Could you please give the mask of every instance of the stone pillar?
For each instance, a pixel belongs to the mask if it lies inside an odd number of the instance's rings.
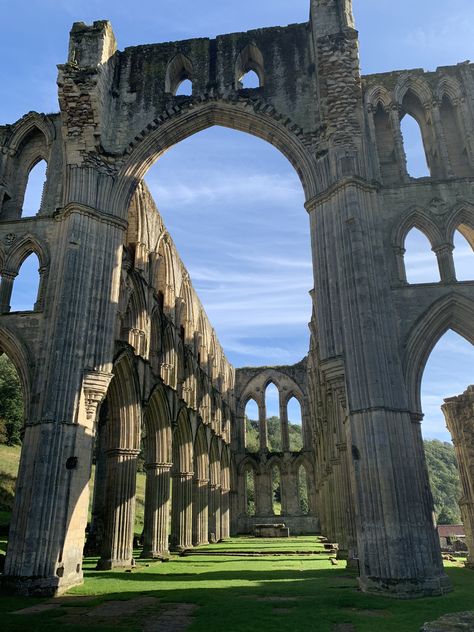
[[[357,520],[358,551],[360,562],[360,584],[363,591],[395,594],[405,597],[442,594],[450,589],[450,583],[443,569],[438,539],[428,507],[430,499],[428,478],[417,463],[418,456],[412,433],[407,390],[401,364],[390,284],[384,261],[383,240],[378,228],[378,207],[382,202],[376,190],[368,183],[360,184],[354,179],[317,201],[314,207],[307,205],[310,211],[315,278],[316,306],[321,364],[327,365],[334,361],[343,361],[346,376],[348,419],[352,444],[351,448],[355,503],[358,509]],[[335,249],[328,249],[328,234]],[[419,485],[412,484],[421,476]]]
[[[12,294],[13,286],[15,279],[19,273],[3,270],[1,274],[0,293],[0,313],[9,313],[11,308],[10,303]]]
[[[96,459],[94,480],[93,501],[90,529],[85,548],[85,555],[90,556],[99,556],[102,549],[105,525],[104,524],[106,509],[107,459],[105,440],[105,426],[101,426],[97,434],[96,439],[97,444],[96,451]]]
[[[431,113],[435,135],[436,148],[441,159],[441,172],[443,177],[453,178],[454,174],[449,155],[443,126],[441,120],[439,105],[437,102],[432,102],[428,112],[432,112]]]
[[[208,544],[208,529],[209,501],[209,480],[203,479],[193,479],[193,545],[196,546]]]
[[[268,448],[268,433],[267,429],[266,408],[265,402],[258,404],[259,414],[259,432],[260,452],[266,452]]]
[[[401,182],[408,182],[410,179],[407,168],[407,161],[401,129],[401,124],[399,108],[396,104],[393,104],[389,111],[389,116],[393,134],[396,157],[399,168],[400,178]]]
[[[405,261],[404,257],[406,252],[406,249],[402,247],[395,247],[394,252],[396,261],[396,265],[397,277],[399,282],[404,285],[408,284],[406,272],[406,268]]]
[[[282,448],[282,452],[289,452],[290,450],[289,428],[288,421],[288,410],[287,403],[284,399],[283,395],[280,391],[279,396],[280,422],[281,426]]]
[[[454,246],[451,244],[443,244],[433,248],[437,258],[441,281],[443,283],[451,283],[456,282],[456,275],[453,254]]]
[[[179,472],[172,475],[172,496],[171,545],[173,550],[181,551],[192,548],[192,532],[193,490],[193,473],[187,473]]]
[[[95,426],[95,412],[98,400],[104,397],[110,380],[114,350],[114,330],[118,301],[123,231],[127,223],[95,210],[92,202],[86,210],[79,204],[71,203],[57,214],[57,244],[54,271],[50,270],[48,298],[54,306],[45,329],[36,373],[34,397],[30,403],[29,418],[26,422],[3,581],[5,586],[23,594],[57,594],[83,581],[82,564],[89,501],[89,484]],[[92,169],[84,171],[78,167],[75,172],[87,191],[97,191],[100,187],[98,174]],[[75,189],[69,182],[67,191],[73,197]]]
[[[168,544],[170,507],[170,488],[171,480],[170,476],[171,464],[165,463],[149,463],[145,465],[146,477],[144,528],[143,535],[144,539],[142,557],[162,559],[169,557],[169,548]]]
[[[221,485],[210,483],[209,488],[209,542],[218,542],[221,538],[221,532],[220,534],[221,526]]]
[[[106,514],[101,556],[97,565],[97,570],[109,570],[117,568],[127,568],[133,565],[133,546],[135,519],[135,508],[137,463],[139,450],[118,448],[107,451]]]
[[[221,540],[227,540],[230,536],[230,489],[222,488],[221,491]]]
[[[256,472],[255,479],[255,502],[256,516],[262,516],[267,517],[273,514],[272,492],[271,477],[271,473],[263,472]]]
[[[454,443],[461,481],[462,495],[459,503],[466,536],[466,542],[468,549],[468,557],[466,565],[474,570],[474,385],[471,385],[461,396],[446,399],[442,407],[446,422]]]
[[[289,465],[284,471],[282,469],[281,476],[282,502],[281,504],[282,514],[290,516],[301,514],[299,503],[298,480],[298,474],[293,471]]]

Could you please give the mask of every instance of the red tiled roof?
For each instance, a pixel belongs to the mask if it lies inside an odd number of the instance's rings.
[[[438,533],[440,537],[466,536],[465,535],[464,525],[438,525],[437,530],[438,528]]]

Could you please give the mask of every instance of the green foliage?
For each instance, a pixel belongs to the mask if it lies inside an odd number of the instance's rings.
[[[259,451],[259,421],[251,420],[247,417],[245,417],[246,427],[246,449],[248,452],[255,453]]]
[[[21,443],[21,431],[23,420],[23,400],[20,380],[17,372],[13,364],[5,354],[0,355],[0,443],[11,445],[16,445]]]
[[[449,443],[436,440],[427,440],[424,443],[432,493],[434,499],[435,513],[438,524],[459,524],[461,519],[458,502],[461,496],[461,491],[456,459],[453,445]]]

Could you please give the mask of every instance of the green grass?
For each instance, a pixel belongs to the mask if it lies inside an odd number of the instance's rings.
[[[70,595],[89,595],[94,601],[76,603],[74,610],[80,614],[72,622],[69,618],[71,609],[61,608],[35,615],[12,615],[11,611],[42,601],[31,599],[0,597],[0,612],[2,628],[11,632],[35,631],[54,632],[63,624],[68,632],[142,632],[145,613],[121,620],[105,621],[84,614],[103,601],[130,599],[148,594],[160,598],[163,608],[169,603],[190,603],[198,605],[188,632],[260,632],[274,628],[281,632],[331,632],[337,623],[352,623],[357,632],[416,632],[425,621],[433,620],[446,613],[473,609],[474,573],[452,563],[447,569],[455,590],[445,597],[403,601],[365,595],[358,591],[356,581],[344,568],[332,566],[327,555],[253,558],[222,557],[173,557],[169,563],[139,562],[132,573],[114,571],[105,573],[94,570],[95,560],[85,560],[85,584],[70,591]],[[251,547],[260,550],[266,541],[235,538],[229,542],[208,547],[212,550]],[[319,551],[321,546],[314,537],[291,538],[291,547],[303,550],[312,545]],[[284,552],[290,542],[283,540],[273,540],[272,548]]]

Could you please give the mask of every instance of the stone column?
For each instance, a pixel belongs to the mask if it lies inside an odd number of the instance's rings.
[[[209,488],[209,542],[217,542],[221,539],[221,535],[220,531],[221,527],[221,485],[210,483]]]
[[[433,248],[437,258],[441,281],[443,283],[452,283],[456,281],[456,275],[453,254],[454,246],[451,244],[443,244]]]
[[[401,129],[400,111],[397,105],[393,104],[389,111],[389,115],[391,126],[393,132],[394,144],[397,162],[399,167],[400,178],[402,182],[408,182],[410,179],[407,168],[407,161]]]
[[[105,426],[102,426],[96,436],[97,447],[96,450],[96,460],[94,480],[93,500],[90,530],[85,547],[85,555],[90,556],[99,556],[101,552],[104,534],[104,524],[106,508],[107,462],[107,458],[105,440]]]
[[[430,501],[428,478],[417,463],[418,456],[411,429],[407,388],[400,360],[400,351],[395,314],[383,245],[383,236],[379,233],[378,210],[382,202],[377,192],[370,184],[353,179],[319,200],[310,210],[316,293],[316,318],[319,325],[319,346],[321,362],[326,364],[343,358],[347,387],[348,421],[350,428],[355,503],[358,509],[357,533],[361,575],[359,581],[364,591],[396,594],[405,597],[442,594],[451,588],[443,569],[438,538],[428,508]],[[412,484],[420,476],[420,485]],[[335,248],[328,248],[328,239]]]
[[[172,550],[181,551],[192,548],[192,532],[193,490],[193,473],[178,472],[172,475],[172,503],[171,540]]]
[[[222,488],[221,491],[221,540],[227,540],[230,536],[230,489]]]
[[[289,452],[290,450],[289,428],[288,421],[288,412],[287,403],[285,402],[283,394],[280,391],[279,396],[280,422],[281,426],[282,448],[282,452]]]
[[[256,472],[255,479],[255,500],[256,516],[268,517],[273,515],[272,491],[271,478],[271,473],[263,472]]]
[[[193,479],[193,545],[196,546],[208,544],[208,523],[209,501],[209,480],[203,479]]]
[[[268,448],[268,433],[267,429],[266,408],[265,401],[264,401],[258,405],[259,413],[259,432],[260,452],[266,452]]]
[[[408,284],[406,272],[406,268],[405,261],[404,257],[406,252],[406,249],[402,247],[395,247],[394,252],[396,261],[396,265],[397,277],[399,282],[404,285]]]
[[[446,422],[454,443],[461,481],[462,493],[459,503],[466,536],[466,543],[468,550],[468,557],[466,565],[474,570],[474,388],[472,384],[461,396],[446,399],[442,407]]]
[[[7,313],[11,310],[10,303],[13,289],[13,285],[16,277],[18,276],[18,272],[12,272],[4,270],[1,274],[0,293],[0,313]]]
[[[171,464],[165,463],[149,463],[145,465],[146,475],[145,507],[144,524],[144,543],[142,557],[162,559],[169,557],[169,547],[168,543],[170,507],[170,488],[171,480],[170,476]]]
[[[135,519],[135,508],[137,463],[139,450],[129,449],[113,449],[107,451],[106,509],[104,533],[101,556],[97,565],[97,570],[109,570],[117,568],[127,568],[133,565],[133,546]]]
[[[454,178],[454,174],[449,155],[443,126],[441,120],[439,105],[437,102],[432,102],[431,107],[427,110],[431,112],[435,136],[435,141],[439,156],[441,157],[441,165],[442,177]]]
[[[110,380],[114,350],[114,330],[118,301],[123,233],[126,223],[93,209],[93,202],[85,209],[79,204],[71,203],[57,214],[57,244],[50,271],[48,299],[55,308],[50,310],[48,320],[43,323],[41,349],[35,376],[35,389],[25,428],[3,583],[11,589],[26,594],[57,594],[83,581],[82,564],[89,501],[89,484],[95,425],[96,392],[99,399],[104,397]],[[99,175],[92,169],[76,168],[75,173],[89,192],[100,190]],[[68,193],[74,197],[75,187],[68,181]],[[95,375],[97,379],[95,385],[90,378]]]

